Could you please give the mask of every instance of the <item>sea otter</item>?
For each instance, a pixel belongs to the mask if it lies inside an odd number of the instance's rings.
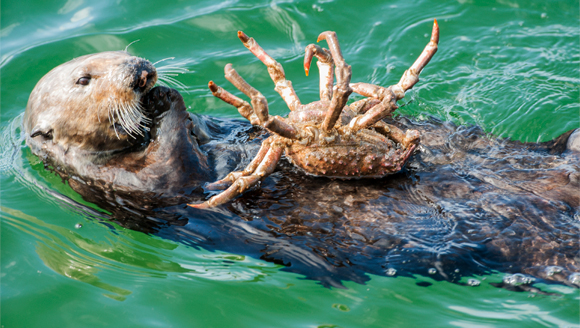
[[[184,203],[206,199],[203,185],[245,166],[256,153],[267,133],[245,122],[196,116],[188,113],[182,97],[176,90],[155,85],[158,73],[149,62],[122,52],[106,52],[77,58],[54,69],[41,79],[31,94],[24,118],[26,141],[34,153],[87,200],[110,212],[113,219],[128,227],[203,247],[249,255],[285,265],[287,270],[299,273],[328,285],[340,286],[342,280],[365,281],[368,273],[383,275],[406,275],[435,273],[433,278],[457,281],[464,275],[499,270],[503,272],[523,273],[572,285],[580,285],[577,228],[580,203],[578,192],[580,176],[580,133],[570,131],[553,141],[539,144],[528,144],[490,137],[476,127],[459,126],[435,120],[417,122],[403,118],[389,122],[404,129],[417,129],[423,137],[422,145],[403,172],[384,179],[343,181],[305,176],[286,162],[281,162],[276,172],[264,180],[261,187],[241,196],[229,204],[207,211],[190,208]]]
[[[118,51],[88,55],[74,59],[55,68],[40,80],[30,96],[24,118],[24,126],[27,136],[26,141],[34,153],[66,177],[73,177],[72,184],[79,182],[104,190],[113,190],[118,193],[144,194],[150,201],[164,200],[170,202],[178,201],[185,191],[197,188],[215,176],[207,161],[207,156],[200,151],[199,145],[209,139],[209,127],[203,121],[187,112],[181,95],[175,90],[163,87],[153,87],[157,81],[157,71],[149,61]]]

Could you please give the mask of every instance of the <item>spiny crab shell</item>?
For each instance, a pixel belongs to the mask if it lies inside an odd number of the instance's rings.
[[[317,40],[327,40],[330,49],[324,49],[314,44],[307,46],[303,65],[308,76],[311,60],[316,56],[320,75],[320,101],[302,105],[281,65],[264,51],[254,39],[239,31],[238,36],[245,46],[267,66],[269,74],[276,85],[275,89],[282,97],[291,111],[286,119],[279,116],[270,116],[266,99],[260,92],[252,87],[228,63],[225,68],[225,78],[251,99],[251,104],[237,97],[210,81],[208,85],[214,96],[236,107],[240,113],[252,123],[268,130],[272,135],[264,141],[257,155],[244,171],[231,172],[224,179],[205,186],[210,190],[225,190],[202,204],[189,204],[197,208],[207,208],[226,203],[256,184],[273,172],[283,153],[298,167],[311,175],[341,178],[379,178],[400,171],[412,154],[420,139],[419,133],[414,130],[403,131],[382,121],[398,108],[397,102],[418,82],[420,73],[436,52],[439,38],[439,28],[435,19],[430,41],[414,64],[405,73],[397,84],[385,87],[364,83],[350,83],[352,67],[345,62],[335,33],[329,31],[321,33]],[[353,91],[366,97],[349,105],[345,104]]]
[[[400,171],[413,152],[419,140],[417,133],[416,143],[412,143],[406,147],[369,128],[352,132],[347,125],[342,125],[326,133],[320,130],[318,126],[313,124],[318,122],[294,123],[299,130],[308,131],[310,138],[305,138],[305,142],[289,142],[286,146],[285,153],[292,163],[306,172],[313,175],[341,178],[378,178]],[[290,121],[295,122],[292,118],[293,111],[289,117]],[[343,111],[350,110],[346,105]],[[342,122],[348,120],[343,118]]]

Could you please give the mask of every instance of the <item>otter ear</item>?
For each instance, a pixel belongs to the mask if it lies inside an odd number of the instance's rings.
[[[36,125],[32,130],[30,136],[32,138],[36,137],[40,135],[47,139],[51,140],[53,137],[53,130],[51,127]]]

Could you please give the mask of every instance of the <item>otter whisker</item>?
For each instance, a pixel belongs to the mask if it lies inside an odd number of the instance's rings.
[[[179,65],[167,65],[160,67],[156,68],[158,75],[165,76],[167,76],[171,74],[173,76],[177,76],[174,74],[186,74],[191,73],[189,70]]]
[[[166,65],[157,67],[157,69],[162,70],[173,69],[177,69],[185,71],[189,71],[188,69],[184,67],[180,64],[168,64],[170,65]]]
[[[119,108],[119,104],[116,104],[115,109],[115,113],[119,123],[123,128],[126,124],[124,120],[124,118],[123,111]]]
[[[168,87],[167,83],[166,83],[158,77],[157,83],[155,84],[163,86]]]
[[[168,57],[163,59],[162,59],[152,64],[154,66],[159,63],[167,60],[172,60],[176,58],[174,57]]]
[[[162,85],[169,86],[174,84],[172,83],[168,82],[165,76],[158,75],[158,83],[162,83]]]
[[[167,80],[165,77],[158,77],[158,83],[164,86],[169,87],[173,87],[181,89],[183,92],[184,88],[183,87],[175,85],[176,84],[172,81]]]
[[[174,87],[183,91],[189,93],[186,86],[181,82],[173,78],[181,74],[186,74],[191,72],[179,64],[170,64],[160,67],[156,68],[158,75],[158,84],[168,87]],[[174,56],[169,58],[163,59],[155,63],[154,65],[165,60],[174,59]]]
[[[122,111],[125,125],[124,128],[130,136],[133,136],[134,130],[133,119],[131,116],[131,111],[130,113],[127,107],[127,104],[122,104]]]
[[[133,41],[127,45],[124,51],[125,52],[127,52],[128,48],[133,44],[140,41],[140,39]]]
[[[168,73],[187,74],[192,72],[188,70],[180,68],[168,68],[166,69],[157,69],[158,72],[163,74]]]
[[[143,124],[143,115],[141,111],[133,104],[133,106],[131,106],[131,111],[134,121],[133,129],[140,135],[143,136],[143,130],[142,132]]]
[[[177,71],[158,71],[158,74],[160,74],[164,76],[177,76],[184,73]]]
[[[186,62],[179,62],[175,63],[172,63],[157,67],[157,68],[162,70],[164,69],[175,68],[179,69],[188,70],[184,67],[186,64]]]
[[[118,139],[120,139],[119,135],[118,134],[116,127],[115,129],[116,119],[114,117],[114,113],[109,109],[108,113],[109,119],[110,124],[113,126],[113,129]],[[112,119],[110,118],[113,117]]]
[[[116,135],[119,140],[120,138],[120,137],[116,128],[117,120],[118,118],[120,122],[120,118],[118,113],[117,115],[118,109],[117,110],[118,105],[117,104],[113,103],[114,104],[115,104],[112,108],[109,108],[110,118],[112,118],[112,125]]]
[[[136,102],[135,104],[136,110],[138,110],[140,112],[141,116],[141,121],[145,123],[146,124],[150,124],[152,121],[152,119],[146,115],[144,114],[144,110],[141,104],[142,103]],[[148,129],[146,126],[142,126],[147,129]]]
[[[141,119],[143,115],[142,112],[137,109],[135,103],[132,103],[128,103],[124,104],[124,109],[130,124],[129,127],[130,132],[129,133],[132,137],[134,132],[135,133],[143,136],[143,132],[140,128],[142,127]]]
[[[179,88],[184,91],[189,93],[186,86],[181,82],[169,76],[159,74],[158,77],[158,81],[161,81],[166,83],[167,84],[178,87]]]
[[[145,124],[151,123],[152,120],[144,114],[144,111],[140,103],[135,99],[129,106],[131,112],[134,119],[134,128],[137,133],[142,136],[144,135],[142,130],[149,130]]]
[[[187,88],[183,83],[169,76],[164,76],[166,79],[185,89]]]
[[[128,134],[132,137],[134,137],[133,134],[133,128],[131,124],[130,117],[128,117],[127,108],[126,110],[125,104],[120,105],[122,106],[121,108],[117,108],[117,113],[120,118],[121,124],[121,125],[127,133]]]
[[[118,139],[120,139],[116,127],[115,129],[116,120],[115,115],[116,109],[116,103],[112,96],[109,96],[109,104],[110,104],[107,109],[108,118],[109,122],[113,128]]]
[[[165,74],[163,75],[170,74],[186,74],[191,72],[189,71],[182,71],[175,69],[171,70],[158,70],[158,73]]]
[[[183,83],[172,77],[173,75],[168,75],[162,74],[164,75],[159,74],[158,77],[158,82],[163,82],[164,84],[163,85],[177,88],[183,91],[188,92],[186,87]]]

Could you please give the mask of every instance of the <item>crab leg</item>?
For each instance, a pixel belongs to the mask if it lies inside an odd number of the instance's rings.
[[[232,83],[236,87],[251,99],[251,104],[261,124],[265,123],[269,117],[269,113],[267,101],[265,97],[256,89],[246,82],[233,68],[231,64],[227,64],[224,69],[226,79]]]
[[[244,175],[236,178],[228,189],[217,195],[212,197],[206,202],[199,204],[187,204],[190,206],[195,208],[204,209],[217,206],[227,202],[238,196],[256,184],[274,171],[279,160],[284,150],[283,146],[279,145],[273,143],[271,138],[269,138],[268,147],[269,148],[257,167],[251,174]],[[254,164],[254,160],[243,173],[250,170],[247,169]]]
[[[381,96],[381,102],[367,111],[364,115],[355,117],[350,123],[349,125],[352,131],[357,131],[371,126],[389,115],[398,108],[398,105],[396,104],[397,98],[393,91],[389,88],[384,88],[384,92]]]
[[[320,76],[320,99],[330,101],[332,97],[333,92],[332,92],[334,80],[334,63],[331,55],[328,50],[322,48],[315,44],[309,44],[305,50],[304,67],[306,76],[308,76],[312,59],[314,57],[318,58],[317,64]]]
[[[390,86],[387,88],[365,83],[356,83],[350,86],[355,92],[367,97],[372,97],[381,100],[381,103],[370,109],[366,114],[351,121],[350,125],[353,130],[359,130],[371,126],[385,117],[389,115],[398,108],[396,102],[405,96],[405,92],[413,87],[419,80],[418,76],[436,52],[439,38],[439,27],[435,19],[430,41],[418,58],[409,69],[405,71],[401,79],[398,84]]]
[[[331,102],[324,121],[322,125],[322,129],[327,132],[333,129],[349,97],[353,90],[350,86],[351,72],[351,66],[346,63],[342,55],[336,34],[335,32],[328,31],[320,34],[317,41],[326,40],[336,66],[336,75],[337,83],[333,91]]]
[[[378,132],[403,145],[407,148],[412,144],[418,143],[420,139],[419,133],[415,130],[408,130],[405,132],[398,127],[379,120],[372,127]],[[364,98],[349,105],[356,115],[363,114],[367,112],[375,106],[381,103],[381,101],[375,98],[370,97],[368,98]]]
[[[415,74],[416,81],[412,85],[404,85],[405,91],[413,87],[413,86],[418,80],[418,76],[424,67],[426,66],[437,51],[438,47],[439,37],[439,29],[438,24],[435,18],[430,41],[425,48],[421,54],[411,67],[409,70],[411,74]],[[405,77],[404,75],[399,83],[400,85]]]
[[[241,177],[250,175],[254,172],[261,163],[270,149],[272,138],[268,137],[262,144],[257,154],[247,167],[242,171],[235,171],[228,174],[225,178],[212,183],[207,184],[204,189],[211,190],[223,190],[227,188],[232,185],[235,181]]]
[[[373,107],[380,103],[380,100],[376,98],[370,97],[368,98],[364,98],[360,100],[356,101],[349,105],[349,106],[357,115],[362,114],[364,114]]]
[[[282,97],[291,111],[294,111],[300,107],[301,103],[292,86],[292,81],[286,80],[284,71],[282,65],[265,52],[263,48],[259,46],[257,42],[253,38],[249,37],[241,31],[238,31],[238,37],[243,42],[244,46],[250,50],[256,57],[266,65],[269,73],[276,86],[275,89]]]
[[[409,148],[413,144],[418,144],[420,140],[420,133],[416,130],[408,130],[404,131],[393,125],[386,123],[382,121],[377,121],[373,126],[374,130],[378,132],[403,145],[405,148]]]
[[[213,95],[223,101],[236,107],[241,115],[250,121],[254,125],[260,125],[260,122],[252,107],[248,102],[241,99],[230,93],[226,90],[221,87],[217,86],[213,81],[209,81],[208,85]]]
[[[247,96],[251,98],[251,106],[245,101],[233,95],[212,82],[208,83],[213,95],[227,103],[237,107],[240,114],[248,119],[253,124],[258,124],[271,131],[286,138],[293,139],[299,139],[299,134],[297,129],[293,126],[285,121],[282,117],[276,116],[270,117],[266,98],[257,90],[247,83],[233,68],[231,64],[225,65],[225,78],[229,81]]]

